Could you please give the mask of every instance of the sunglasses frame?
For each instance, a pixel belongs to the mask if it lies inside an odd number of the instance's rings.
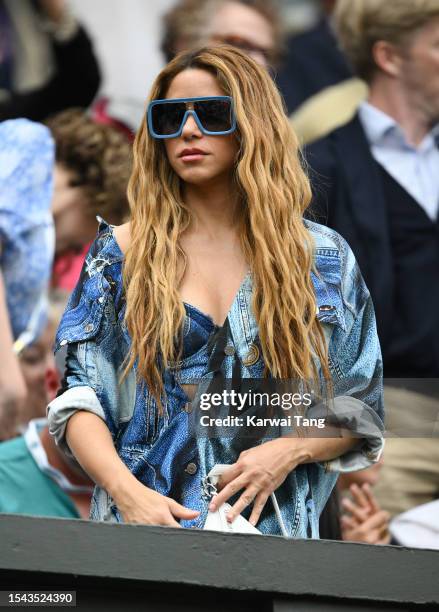
[[[212,136],[227,135],[235,131],[236,127],[236,118],[234,108],[233,98],[229,96],[206,96],[204,97],[181,98],[163,99],[159,99],[151,101],[148,106],[147,115],[147,120],[149,132],[154,138],[159,139],[175,138],[180,136],[189,115],[192,115],[197,125],[203,134]],[[232,123],[230,129],[223,131],[209,131],[204,128],[195,110],[193,109],[187,109],[183,117],[179,130],[173,134],[165,135],[161,135],[156,133],[153,127],[152,112],[154,106],[169,103],[174,103],[203,101],[205,100],[226,100],[230,101],[231,109]]]

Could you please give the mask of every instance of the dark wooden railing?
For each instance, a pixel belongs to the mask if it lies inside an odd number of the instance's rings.
[[[227,534],[205,531],[146,526],[105,524],[79,520],[37,518],[0,514],[0,590],[76,590],[79,610],[116,610],[240,612],[273,612],[398,610],[405,611],[425,607],[439,609],[439,551],[419,550],[389,546],[378,546],[317,540],[290,540],[273,536]]]

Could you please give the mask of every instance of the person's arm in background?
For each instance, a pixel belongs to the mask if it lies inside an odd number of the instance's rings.
[[[13,349],[13,338],[9,318],[6,302],[6,294],[2,274],[0,269],[0,351],[2,362],[0,369],[0,441],[14,436],[16,432],[15,427],[18,420],[21,405],[26,396],[26,386],[19,365],[18,360]]]
[[[79,25],[67,10],[65,0],[40,0],[39,5],[43,14],[47,16],[47,23],[51,25],[50,34],[53,40],[52,44],[55,62],[55,75],[47,84],[37,90],[23,94],[13,94],[5,100],[0,103],[0,120],[23,117],[39,121],[43,120],[49,115],[71,107],[88,107],[99,89],[101,77],[98,61],[94,53],[91,41],[83,27]]]

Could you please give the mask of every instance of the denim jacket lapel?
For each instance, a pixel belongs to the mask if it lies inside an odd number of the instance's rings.
[[[241,286],[236,299],[229,314],[229,321],[231,334],[236,354],[239,359],[243,378],[259,377],[262,367],[262,354],[257,340],[258,332],[258,326],[253,312],[252,305],[253,286],[251,273],[249,273]]]

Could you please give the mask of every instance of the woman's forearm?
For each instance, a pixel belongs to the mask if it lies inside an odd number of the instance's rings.
[[[160,525],[170,525],[174,527],[181,527],[176,519],[194,519],[199,515],[199,511],[190,509],[144,485],[132,474],[117,454],[110,432],[105,422],[96,414],[86,411],[78,411],[67,421],[66,440],[71,450],[82,467],[99,486],[107,491],[116,503],[124,522]]]
[[[111,496],[116,499],[123,488],[136,480],[127,467],[117,454],[109,429],[103,420],[98,416],[90,412],[79,410],[68,420],[66,430],[66,439],[67,443],[78,462],[85,471],[96,484],[108,491]]]
[[[320,430],[314,430],[314,428],[308,428],[306,437],[292,437],[292,448],[304,458],[299,462],[306,463],[329,461],[338,457],[360,445],[363,443],[363,439],[358,437],[354,437],[349,430],[334,428],[331,430],[327,427],[324,436]]]
[[[338,457],[339,457],[348,451],[353,449],[362,442],[357,438],[351,438],[345,437],[343,438],[311,438],[303,441],[305,453],[306,451],[309,457],[302,463],[329,461]]]

